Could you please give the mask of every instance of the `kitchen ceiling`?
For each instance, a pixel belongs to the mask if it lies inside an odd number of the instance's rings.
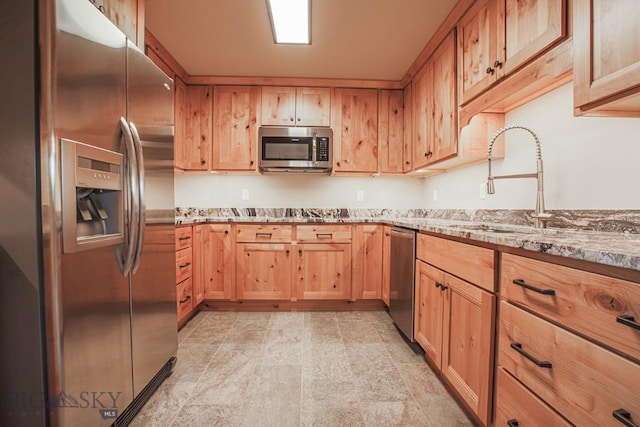
[[[312,0],[312,45],[308,46],[274,44],[265,0],[146,0],[146,27],[184,68],[189,75],[276,77],[300,77],[399,81],[454,6],[457,0]]]

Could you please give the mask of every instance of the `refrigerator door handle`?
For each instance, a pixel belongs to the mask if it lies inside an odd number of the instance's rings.
[[[139,191],[138,182],[139,176],[133,136],[130,128],[124,117],[120,117],[120,127],[125,145],[125,181],[125,206],[125,214],[128,214],[127,219],[127,235],[124,248],[118,248],[118,259],[121,271],[124,277],[130,273],[133,265],[135,246],[137,242],[138,235],[139,215]]]
[[[146,207],[145,194],[145,175],[143,151],[140,136],[138,130],[133,122],[129,122],[129,125],[135,146],[136,160],[138,168],[138,195],[139,199],[138,222],[138,232],[136,248],[133,264],[131,272],[135,274],[140,263],[143,246],[145,230]]]

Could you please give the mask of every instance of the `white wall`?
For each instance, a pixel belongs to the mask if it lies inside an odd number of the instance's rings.
[[[487,163],[424,179],[401,177],[344,177],[284,175],[245,176],[203,175],[177,175],[175,185],[175,205],[182,207],[306,207],[347,208],[518,209],[534,209],[536,189],[534,179],[495,180],[496,193],[480,200],[480,185],[484,188],[487,174]],[[516,123],[531,127],[541,138],[545,175],[546,209],[640,209],[640,119],[577,117],[572,116],[572,84],[567,84],[507,114],[506,124]],[[535,172],[535,145],[527,132],[512,129],[506,133],[506,159],[494,161],[494,175],[530,172]],[[364,190],[364,202],[355,201],[357,190]],[[246,202],[241,199],[242,189],[248,189],[250,199]],[[438,200],[433,202],[433,190],[437,190]]]
[[[640,119],[583,117],[572,117],[572,84],[567,84],[508,113],[505,124],[521,124],[533,129],[540,137],[544,164],[546,209],[640,209]],[[480,209],[533,209],[535,205],[536,189],[534,179],[495,180],[495,194],[480,200],[480,185],[486,183],[487,163],[425,179],[423,191],[426,207],[434,209],[453,208]],[[535,172],[535,144],[527,132],[520,130],[511,130],[506,133],[505,159],[492,162],[494,175]],[[433,201],[433,190],[438,192],[438,201]]]
[[[414,178],[400,177],[349,177],[311,176],[296,174],[251,176],[184,174],[175,176],[175,204],[179,207],[256,207],[339,208],[420,208],[424,206],[423,189],[423,180]],[[358,189],[364,191],[364,201],[356,201]],[[249,190],[249,201],[242,200],[243,189]]]

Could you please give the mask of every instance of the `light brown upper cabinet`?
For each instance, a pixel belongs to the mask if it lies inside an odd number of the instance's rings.
[[[144,34],[144,1],[134,0],[98,0],[94,2],[97,7],[102,6],[104,15],[113,23],[133,42],[139,46],[144,47],[144,42],[139,39],[139,34]],[[143,28],[141,32],[137,31],[139,25]],[[138,3],[141,3],[139,8]]]
[[[330,126],[331,92],[329,88],[299,87],[280,87],[264,86],[262,90],[262,106],[261,125],[288,126],[315,126],[326,127]]]
[[[377,105],[378,97],[376,89],[358,89],[334,88],[332,95],[331,120],[334,142],[333,146],[334,168],[335,173],[376,173],[378,168],[378,110]]]
[[[174,147],[176,167],[185,170],[210,170],[211,160],[212,128],[211,121],[212,111],[211,86],[198,86],[186,85],[176,78],[175,141]]]
[[[455,33],[451,32],[436,50],[413,80],[413,123],[414,127],[413,168],[416,169],[433,164],[453,156],[457,153],[457,135],[456,68],[456,56]]]
[[[213,99],[213,131],[212,154],[212,169],[226,171],[252,171],[256,169],[256,146],[258,138],[257,118],[260,110],[259,99],[259,88],[255,86],[214,86]]]
[[[403,172],[408,172],[412,169],[413,131],[412,123],[413,117],[413,85],[411,82],[403,89],[404,109],[403,140]]]
[[[567,32],[566,18],[567,8],[567,0],[534,0],[530,1],[508,0],[478,0],[462,18],[458,24],[458,57],[460,97],[460,104],[464,104],[477,96],[494,83],[526,63],[565,37]]]
[[[636,0],[584,0],[573,2],[574,90],[574,103],[576,114],[593,113],[616,116],[640,116],[640,26],[637,21],[640,14],[640,3]]]
[[[402,90],[380,90],[378,100],[379,117],[378,126],[379,168],[380,173],[403,173],[404,161],[403,139],[404,129],[404,95]]]

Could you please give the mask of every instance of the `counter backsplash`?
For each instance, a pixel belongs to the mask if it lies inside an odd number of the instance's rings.
[[[333,209],[311,208],[207,208],[177,207],[175,210],[176,224],[199,222],[218,220],[223,221],[231,218],[274,219],[304,219],[311,222],[316,218],[319,222],[327,220],[338,222],[345,220],[361,219],[365,222],[383,218],[425,218],[433,219],[533,226],[532,210],[483,210],[449,209],[436,210],[422,209]],[[549,227],[606,232],[640,233],[640,210],[555,210],[550,212],[555,215],[554,219],[549,223]]]

